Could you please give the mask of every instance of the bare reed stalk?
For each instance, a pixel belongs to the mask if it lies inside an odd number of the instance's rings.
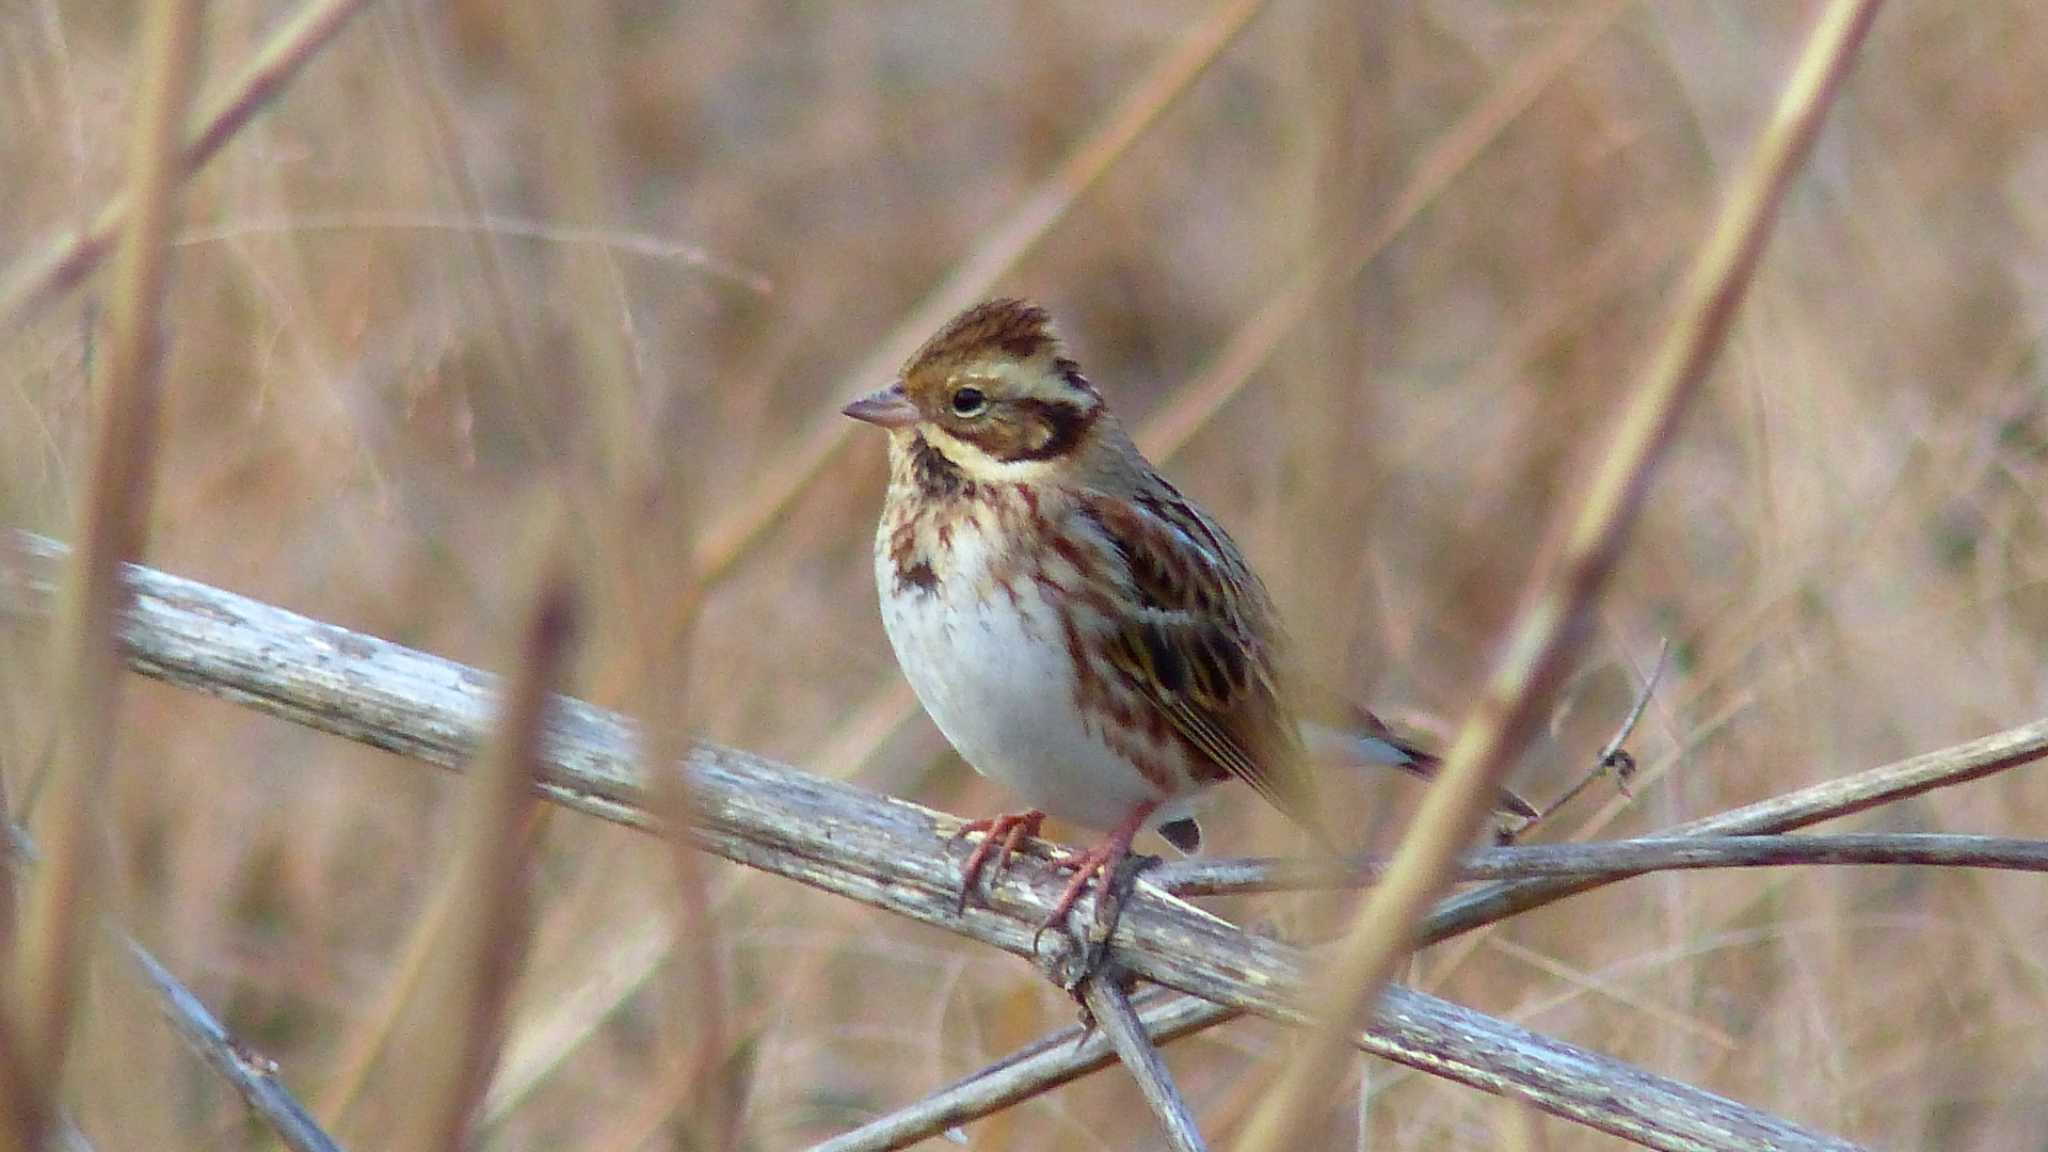
[[[181,181],[206,164],[265,106],[283,92],[304,65],[316,56],[368,0],[314,0],[276,32],[248,65],[214,97],[205,100],[197,130],[178,154],[172,179]],[[8,326],[82,282],[110,252],[133,204],[140,206],[139,186],[133,185],[104,205],[84,230],[61,237],[40,254],[26,260],[0,279],[0,329]]]
[[[136,47],[143,80],[138,94],[127,166],[135,204],[123,231],[110,304],[110,334],[104,376],[99,385],[77,553],[67,573],[55,651],[57,686],[49,782],[37,835],[44,854],[29,893],[4,1020],[5,1075],[0,1080],[13,1124],[4,1131],[21,1150],[41,1149],[50,1138],[96,912],[105,785],[113,755],[121,665],[116,633],[130,594],[119,573],[123,562],[139,558],[145,546],[153,491],[163,347],[161,309],[170,273],[169,235],[176,212],[178,135],[194,83],[201,31],[201,0],[167,0],[149,7]]]
[[[1363,906],[1312,1000],[1320,1025],[1295,1055],[1239,1141],[1250,1152],[1270,1152],[1298,1146],[1344,1068],[1340,1057],[1402,959],[1417,944],[1414,928],[1426,907],[1451,882],[1456,858],[1482,821],[1515,756],[1539,721],[1552,687],[1563,674],[1588,612],[1608,581],[1648,489],[1649,480],[1698,386],[1711,368],[1762,252],[1784,192],[1799,169],[1879,5],[1878,0],[1835,0],[1823,14],[1740,181],[1731,191],[1688,280],[1681,303],[1565,536],[1555,573],[1534,592],[1513,629],[1482,698],[1476,703],[1383,880]]]
[[[879,386],[950,316],[979,300],[1044,240],[1069,211],[1205,72],[1265,6],[1265,0],[1220,0],[1132,87],[1105,119],[1070,150],[1060,164],[995,226],[984,233],[956,265],[841,382],[835,393],[847,396]],[[839,415],[836,399],[823,419],[782,459],[768,463],[742,506],[707,527],[695,551],[695,567],[704,581],[715,584],[784,518],[785,511],[818,479],[851,438],[851,423]]]
[[[569,662],[578,627],[578,595],[557,528],[547,529],[540,577],[517,642],[515,669],[507,682],[494,734],[463,794],[459,849],[453,871],[461,878],[445,945],[433,961],[418,1015],[426,1027],[416,1059],[408,1070],[410,1103],[397,1147],[415,1152],[457,1152],[467,1146],[471,1118],[487,1087],[504,1032],[504,1014],[524,956],[528,927],[532,837],[543,742],[554,691]]]

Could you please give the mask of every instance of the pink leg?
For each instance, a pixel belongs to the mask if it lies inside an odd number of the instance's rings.
[[[1105,892],[1112,887],[1117,870],[1127,858],[1136,835],[1157,806],[1157,802],[1146,802],[1138,807],[1097,846],[1077,856],[1053,861],[1056,868],[1073,869],[1075,873],[1039,930],[1041,934],[1046,930],[1062,924],[1074,905],[1086,890],[1089,880],[1099,874]]]
[[[994,854],[994,873],[1000,875],[1014,851],[1025,837],[1038,837],[1045,815],[1042,811],[1033,809],[1020,813],[1009,813],[966,822],[955,835],[956,840],[976,831],[985,835],[963,867],[957,910],[964,913],[968,899],[989,862],[990,857]]]

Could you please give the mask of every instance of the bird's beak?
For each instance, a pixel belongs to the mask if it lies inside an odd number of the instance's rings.
[[[897,383],[864,396],[843,407],[843,415],[888,429],[905,428],[917,423],[920,418],[919,410]]]

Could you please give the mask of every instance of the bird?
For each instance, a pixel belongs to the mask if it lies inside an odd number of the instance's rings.
[[[902,672],[937,728],[972,769],[1007,786],[1028,808],[963,823],[960,834],[983,836],[961,869],[961,908],[992,858],[999,872],[1025,837],[1037,837],[1047,815],[1105,835],[1098,845],[1055,862],[1074,873],[1045,923],[1061,923],[1094,877],[1111,886],[1140,833],[1151,828],[1182,853],[1201,849],[1194,800],[1217,782],[1240,780],[1328,846],[1306,774],[1313,758],[1389,764],[1427,777],[1437,760],[1359,709],[1346,729],[1302,725],[1284,636],[1274,601],[1223,526],[1149,463],[1066,349],[1047,310],[1029,301],[1001,297],[972,306],[949,320],[912,355],[891,383],[844,406],[844,415],[887,430],[890,476],[875,538],[874,565],[883,625]],[[1503,810],[1533,818],[1529,805],[1504,793]]]

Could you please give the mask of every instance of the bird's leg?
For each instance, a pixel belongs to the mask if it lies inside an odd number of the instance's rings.
[[[1140,805],[1114,829],[1102,843],[1078,855],[1057,859],[1052,862],[1055,869],[1071,869],[1075,873],[1034,936],[1033,945],[1035,951],[1038,939],[1047,930],[1063,924],[1068,914],[1085,891],[1091,878],[1100,875],[1105,900],[1116,892],[1117,873],[1129,856],[1131,846],[1138,832],[1158,805],[1155,801]]]
[[[993,874],[999,875],[1007,865],[1014,851],[1025,837],[1038,837],[1045,815],[1041,810],[1032,809],[1019,813],[1007,813],[964,823],[952,838],[956,841],[978,831],[984,837],[964,864],[956,911],[964,914],[967,902],[992,854],[994,858]]]

